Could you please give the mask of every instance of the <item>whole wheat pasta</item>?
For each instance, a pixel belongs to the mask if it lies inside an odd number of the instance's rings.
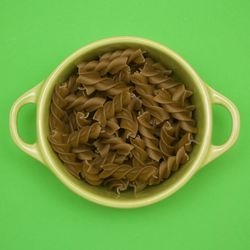
[[[167,179],[183,165],[188,161],[195,141],[194,137],[197,132],[196,122],[193,115],[196,107],[191,102],[192,91],[188,90],[184,84],[175,80],[173,71],[154,61],[144,50],[137,48],[129,48],[127,49],[107,52],[92,61],[84,61],[77,64],[77,73],[71,75],[68,80],[55,86],[50,105],[49,126],[48,139],[53,149],[68,171],[77,178],[95,186],[104,186],[119,193],[132,188],[136,192],[141,191],[148,186],[158,185]]]

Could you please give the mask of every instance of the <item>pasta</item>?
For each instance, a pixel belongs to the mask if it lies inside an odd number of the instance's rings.
[[[174,78],[172,70],[167,69],[160,63],[149,57],[148,53],[140,49],[129,48],[124,50],[118,50],[105,53],[95,60],[81,62],[76,65],[77,73],[71,75],[68,80],[55,86],[51,101],[49,119],[49,130],[48,139],[52,148],[67,169],[73,176],[94,186],[104,186],[119,193],[131,189],[138,193],[148,186],[160,184],[167,179],[183,165],[188,161],[195,142],[194,137],[198,131],[194,117],[195,106],[191,102],[192,91],[186,89],[185,85]]]

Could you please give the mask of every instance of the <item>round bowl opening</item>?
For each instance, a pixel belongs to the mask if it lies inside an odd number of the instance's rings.
[[[136,207],[150,204],[160,200],[168,196],[177,190],[188,181],[191,177],[200,167],[207,153],[209,140],[211,136],[211,110],[206,89],[202,81],[192,68],[178,55],[166,47],[155,42],[140,38],[130,37],[116,37],[98,41],[84,47],[77,51],[62,62],[50,76],[44,84],[41,94],[38,106],[38,125],[39,142],[41,146],[43,157],[50,168],[59,179],[70,189],[83,197],[100,204],[115,207]],[[156,186],[148,187],[143,191],[136,194],[132,192],[124,192],[119,196],[112,191],[109,191],[105,188],[92,186],[84,182],[78,180],[69,173],[52,149],[47,139],[48,131],[48,117],[51,98],[55,84],[61,83],[67,79],[75,68],[75,64],[83,60],[91,60],[106,52],[126,48],[140,48],[146,51],[156,61],[160,62],[169,69],[172,69],[177,78],[185,84],[187,88],[193,91],[193,102],[196,106],[195,117],[197,121],[198,132],[196,138],[198,142],[191,153],[190,160],[168,179],[164,182]]]

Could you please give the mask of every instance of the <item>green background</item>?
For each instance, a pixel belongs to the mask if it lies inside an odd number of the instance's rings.
[[[250,115],[250,0],[197,1],[158,1],[134,0],[120,1],[116,0],[40,1],[0,1],[0,70],[1,74],[0,105],[1,124],[0,139],[0,249],[71,249],[132,249],[250,249],[250,164],[249,149],[250,135],[249,131]],[[112,209],[93,204],[77,196],[63,186],[45,166],[20,151],[11,140],[8,127],[9,113],[11,105],[19,96],[47,77],[62,60],[80,47],[98,39],[118,35],[127,35],[145,37],[162,43],[175,50],[191,64],[208,84],[231,99],[239,108],[241,115],[241,131],[239,139],[233,148],[200,171],[187,185],[174,195],[161,202],[144,208],[129,210]],[[227,139],[231,128],[230,116],[223,108],[214,107],[214,122],[213,143],[222,143]],[[20,133],[27,142],[35,141],[35,105],[27,105],[21,110],[19,118]]]

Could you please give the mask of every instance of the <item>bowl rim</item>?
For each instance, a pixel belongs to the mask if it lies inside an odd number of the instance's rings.
[[[50,169],[62,182],[65,185],[71,190],[80,196],[95,203],[109,207],[124,208],[132,208],[146,206],[157,202],[169,196],[175,192],[191,179],[191,178],[199,169],[204,161],[209,149],[212,127],[212,118],[210,101],[210,97],[206,87],[202,80],[192,67],[178,54],[166,46],[151,40],[143,38],[130,36],[120,36],[118,37],[114,37],[98,40],[82,47],[70,55],[64,60],[59,65],[49,76],[42,86],[39,98],[37,102],[37,137],[42,157]],[[187,173],[181,177],[179,181],[174,183],[171,187],[149,197],[141,198],[138,200],[125,200],[113,199],[95,194],[84,189],[84,186],[80,187],[71,181],[65,174],[60,167],[56,165],[46,145],[47,139],[47,134],[44,134],[44,127],[43,114],[46,103],[48,102],[47,97],[50,90],[54,85],[54,82],[59,74],[61,74],[66,67],[77,59],[81,53],[81,55],[91,50],[97,49],[104,46],[108,46],[122,43],[131,44],[145,45],[154,49],[160,50],[163,54],[167,54],[171,57],[178,61],[181,65],[188,73],[195,83],[203,100],[206,123],[204,128],[205,130],[204,141],[200,147],[200,154],[199,154]]]

